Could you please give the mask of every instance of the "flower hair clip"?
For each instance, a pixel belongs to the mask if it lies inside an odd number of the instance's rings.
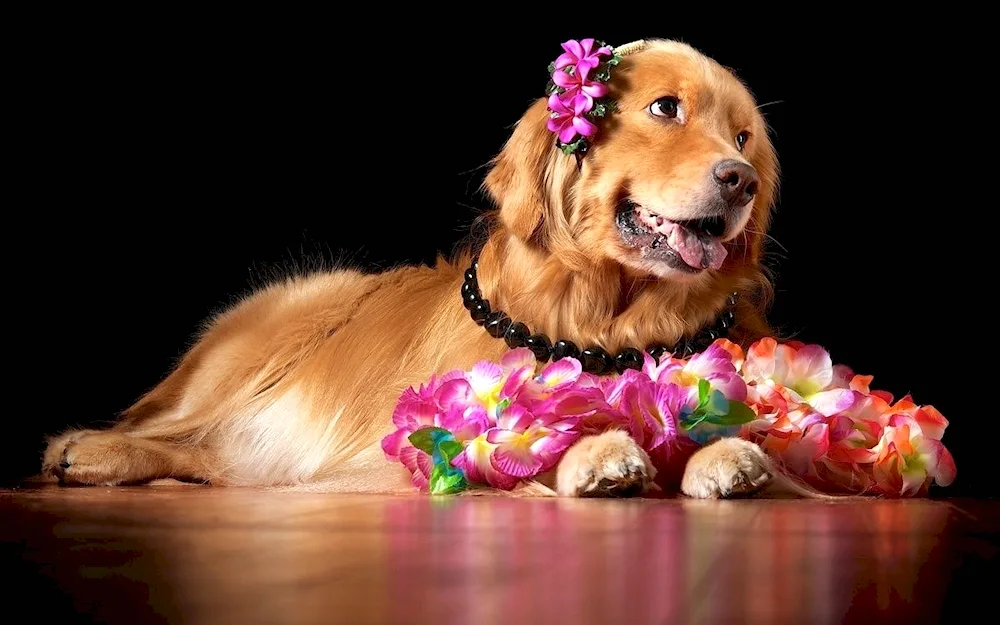
[[[548,68],[551,79],[547,87],[549,118],[547,122],[547,129],[557,135],[557,146],[567,155],[576,153],[579,158],[587,151],[598,130],[596,123],[615,109],[615,102],[608,97],[608,85],[612,69],[619,64],[622,56],[609,46],[593,39],[568,40],[561,45],[564,51]]]

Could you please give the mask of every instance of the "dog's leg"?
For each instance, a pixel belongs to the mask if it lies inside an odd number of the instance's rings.
[[[703,499],[752,494],[764,486],[771,476],[768,468],[770,464],[765,453],[757,444],[738,438],[723,438],[699,450],[688,460],[681,483],[681,492],[691,497]]]
[[[77,485],[114,485],[142,483],[161,478],[173,478],[185,481],[202,481],[206,479],[196,450],[172,443],[132,436],[126,433],[112,430],[103,432],[85,431],[74,432],[53,440],[45,454],[45,470],[58,478],[61,483]]]
[[[592,497],[627,497],[641,495],[652,485],[656,473],[647,454],[626,432],[615,430],[596,435],[583,437],[567,451],[557,467],[556,492],[561,496]]]

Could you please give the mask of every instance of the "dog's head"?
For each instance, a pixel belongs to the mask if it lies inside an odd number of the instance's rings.
[[[547,123],[551,114],[547,100],[541,97],[526,111],[484,182],[498,206],[501,226],[523,243],[557,255],[573,269],[583,271],[598,264],[615,263],[628,273],[668,281],[690,289],[736,280],[764,281],[757,262],[777,186],[777,162],[765,123],[751,94],[731,72],[687,45],[678,42],[652,40],[623,55],[607,86],[617,109],[599,122],[599,131],[588,151],[581,158],[561,152]]]

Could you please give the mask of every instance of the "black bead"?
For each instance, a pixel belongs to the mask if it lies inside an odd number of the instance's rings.
[[[714,330],[718,336],[718,337],[723,338],[727,337],[729,332],[729,328],[720,323],[714,328]]]
[[[719,334],[715,329],[709,328],[704,331],[702,335],[703,340],[706,345],[706,347],[719,338]]]
[[[481,299],[478,293],[470,293],[466,295],[463,295],[463,304],[467,310],[471,311],[474,306],[479,303]]]
[[[471,267],[466,270],[464,274],[464,278],[465,282],[475,284],[477,280],[477,274],[475,270]]]
[[[673,357],[681,359],[685,359],[689,357],[694,353],[694,349],[687,340],[682,340],[675,345],[673,352]]]
[[[572,358],[580,360],[580,349],[571,341],[565,340],[561,340],[556,342],[552,350],[552,360],[557,361],[563,358]]]
[[[552,348],[550,339],[545,334],[537,334],[528,337],[525,341],[525,346],[529,348],[533,353],[538,361],[545,362],[549,360]]]
[[[691,355],[698,352],[704,351],[708,347],[709,343],[706,336],[702,334],[689,339],[688,343],[687,343],[690,349]]]
[[[503,337],[513,321],[502,311],[493,311],[485,318],[484,327],[489,334],[495,338]]]
[[[492,312],[488,300],[481,300],[470,309],[471,318],[479,325],[483,325],[487,316]]]
[[[530,336],[530,332],[527,326],[521,322],[515,322],[510,325],[505,333],[504,338],[507,345],[513,349],[525,346],[526,339]]]
[[[612,370],[614,366],[614,360],[601,348],[595,346],[582,351],[581,356],[582,369],[586,372],[598,375],[602,375]]]
[[[637,348],[627,347],[620,352],[615,359],[616,369],[621,373],[628,369],[641,370],[644,361],[642,353]]]
[[[664,355],[670,351],[668,347],[664,345],[660,344],[649,346],[646,351],[658,362]]]
[[[463,298],[470,293],[478,293],[478,288],[474,282],[465,281],[462,286],[461,291]]]
[[[736,301],[737,293],[733,293],[732,295],[727,298],[727,302],[730,307],[734,306],[736,305]]]
[[[719,321],[719,325],[724,328],[731,328],[735,321],[735,314],[730,310],[726,310],[720,316]]]

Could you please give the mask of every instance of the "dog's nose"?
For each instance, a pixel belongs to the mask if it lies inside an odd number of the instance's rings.
[[[713,172],[716,180],[719,185],[721,197],[731,209],[742,207],[749,203],[759,191],[760,179],[754,168],[745,163],[732,159],[728,159],[718,162]]]

